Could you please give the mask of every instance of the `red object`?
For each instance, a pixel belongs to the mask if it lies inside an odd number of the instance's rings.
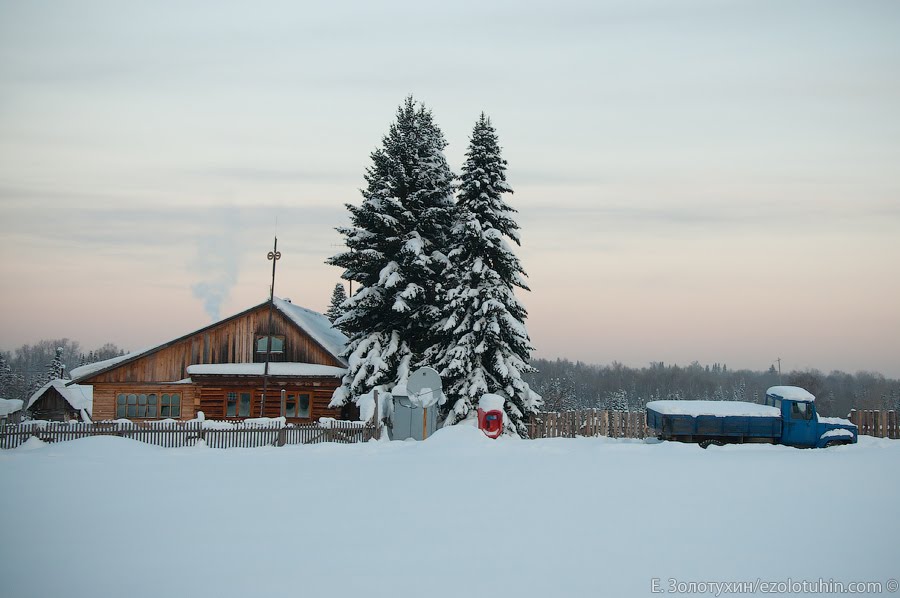
[[[501,410],[493,410],[485,411],[480,408],[478,410],[478,421],[479,429],[483,431],[489,438],[497,439],[503,431],[503,414]]]

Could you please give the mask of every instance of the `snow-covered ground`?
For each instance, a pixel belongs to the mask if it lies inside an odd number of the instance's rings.
[[[818,580],[881,581],[899,577],[900,442],[861,437],[859,444],[815,451],[758,445],[716,447],[610,439],[489,440],[470,427],[440,431],[428,441],[222,450],[203,448],[164,449],[114,437],[96,437],[52,445],[31,444],[0,453],[0,511],[2,518],[0,593],[5,596],[118,596],[141,597],[180,596],[528,596],[649,596],[654,577],[665,591],[671,577],[681,582]]]

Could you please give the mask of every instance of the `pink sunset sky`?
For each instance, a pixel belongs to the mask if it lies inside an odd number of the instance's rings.
[[[731,368],[767,369],[779,356],[785,369],[873,370],[900,377],[900,5],[894,2],[623,2],[462,2],[430,8],[417,2],[304,4],[181,3],[172,8],[126,2],[0,2],[0,350],[47,338],[69,337],[89,349],[109,341],[131,350],[166,341],[211,322],[200,288],[219,294],[218,315],[227,316],[266,299],[275,219],[282,252],[276,292],[312,309],[324,310],[340,272],[323,261],[341,249],[335,227],[348,222],[344,202],[358,202],[369,155],[386,132],[397,106],[409,92],[431,109],[449,142],[447,158],[458,171],[472,126],[482,109],[493,119],[503,145],[522,229],[521,257],[533,292],[521,294],[537,356],[601,363],[725,363]]]

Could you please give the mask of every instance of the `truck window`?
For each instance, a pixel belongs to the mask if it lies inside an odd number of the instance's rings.
[[[794,402],[792,405],[791,415],[792,419],[799,419],[806,420],[810,419],[811,411],[806,403]]]
[[[782,406],[781,401],[781,399],[774,399],[773,402],[773,406],[781,410]]]

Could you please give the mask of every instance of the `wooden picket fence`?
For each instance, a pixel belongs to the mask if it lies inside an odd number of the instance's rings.
[[[900,418],[898,412],[891,410],[852,410],[849,417],[850,421],[858,426],[858,434],[895,439],[900,439]]]
[[[365,442],[377,436],[375,426],[346,421],[331,421],[326,424],[318,423],[282,426],[274,425],[248,426],[220,429],[204,427],[202,422],[193,421],[166,425],[158,425],[139,423],[123,424],[115,422],[83,423],[48,422],[44,423],[25,423],[0,427],[0,449],[16,448],[33,436],[45,442],[60,442],[94,436],[114,436],[127,438],[162,447],[175,447],[192,446],[201,441],[211,448],[247,448],[265,446],[278,446],[327,442],[352,443]]]
[[[527,425],[530,439],[546,438],[573,438],[577,436],[585,436],[589,437],[604,436],[618,438],[645,438],[651,433],[646,425],[646,415],[644,411],[627,412],[589,409],[560,412],[543,412],[532,418]]]

